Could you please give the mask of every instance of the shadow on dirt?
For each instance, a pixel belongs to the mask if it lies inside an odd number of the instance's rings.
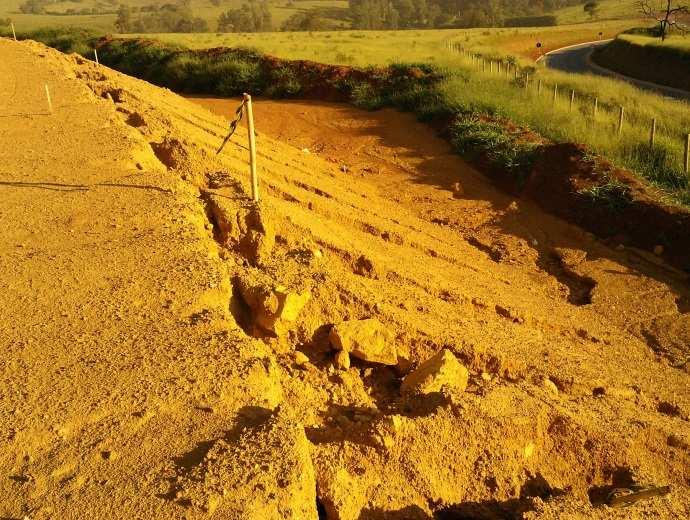
[[[529,478],[522,485],[519,498],[502,501],[491,500],[466,502],[448,507],[437,512],[433,518],[439,520],[519,520],[523,518],[524,514],[534,510],[532,499],[537,497],[545,501],[565,493],[561,490],[552,488],[541,474],[537,474]]]
[[[174,476],[166,478],[170,486],[167,492],[158,494],[158,498],[170,501],[176,501],[179,489],[178,480],[182,477],[188,475],[197,467],[202,464],[206,456],[218,440],[223,440],[229,443],[237,442],[243,432],[246,428],[258,426],[270,418],[274,412],[265,408],[253,406],[245,406],[239,410],[235,424],[232,429],[227,431],[219,438],[200,442],[195,447],[188,451],[173,459],[174,467]]]

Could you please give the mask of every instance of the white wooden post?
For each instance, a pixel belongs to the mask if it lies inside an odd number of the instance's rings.
[[[47,98],[48,108],[49,106],[49,113],[53,114],[53,107],[50,93],[49,88],[47,84],[45,84],[45,90]]]
[[[254,202],[259,202],[259,195],[257,171],[256,164],[256,152],[255,133],[253,116],[252,101],[251,96],[246,93],[242,96],[244,97],[247,116],[247,122],[249,138],[250,164],[251,186],[251,194]]]

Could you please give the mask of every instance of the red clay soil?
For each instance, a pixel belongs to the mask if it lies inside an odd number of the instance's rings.
[[[652,251],[661,252],[667,260],[690,273],[690,210],[664,203],[659,192],[631,172],[616,168],[601,159],[593,160],[583,145],[567,144],[543,146],[529,179],[524,194],[537,201],[542,207],[587,229],[600,237],[612,239],[614,245],[630,245]],[[612,200],[599,200],[595,202],[585,193],[593,188],[609,185],[613,180],[625,188],[612,194]]]

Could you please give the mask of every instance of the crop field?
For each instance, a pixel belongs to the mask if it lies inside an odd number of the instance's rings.
[[[18,8],[26,0],[4,0],[0,6],[0,18],[11,17],[17,26],[24,31],[47,27],[75,26],[110,32],[114,31],[116,17],[113,13],[121,3],[135,8],[157,3],[153,0],[119,0],[114,6],[106,6],[96,0],[66,1],[54,3],[49,6],[50,14],[22,14]],[[630,19],[636,19],[640,17],[635,0],[603,0],[595,16],[591,17],[579,6],[565,8],[555,13],[560,25],[576,24],[583,25],[581,30],[595,37],[601,31],[608,34],[628,24]],[[348,27],[347,12],[348,2],[344,0],[274,0],[269,2],[273,20],[274,27],[279,28],[284,21],[295,13],[308,10],[318,9],[327,21],[341,27]],[[243,0],[224,0],[217,6],[209,0],[191,0],[191,8],[195,16],[202,18],[208,22],[211,31],[216,30],[218,17],[226,10],[241,7]],[[570,33],[578,28],[545,27],[538,30],[554,34],[554,43],[560,42],[561,38],[567,40]],[[92,9],[99,5],[104,14],[72,15],[65,14],[70,10]],[[534,31],[520,30],[513,45],[520,46],[521,36]],[[592,27],[593,23],[603,24],[596,30]]]

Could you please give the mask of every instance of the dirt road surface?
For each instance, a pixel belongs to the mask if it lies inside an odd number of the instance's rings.
[[[689,297],[686,277],[641,251],[612,249],[581,231],[497,190],[412,117],[387,110],[370,114],[334,104],[256,102],[262,205],[257,209],[247,203],[246,131],[243,126],[220,156],[214,154],[227,130],[227,120],[175,94],[35,44],[0,40],[0,288],[4,308],[0,320],[0,469],[0,518],[284,518],[315,519],[548,518],[686,518],[690,513],[690,396],[688,392]],[[331,326],[368,318],[379,320],[398,361],[395,367],[335,354]],[[446,387],[429,394],[401,394],[401,378],[444,348],[470,370],[465,392]],[[637,486],[670,485],[671,493],[617,511],[602,504],[612,489]],[[204,100],[211,109],[227,116],[237,102]],[[53,92],[54,114],[47,114],[44,84]]]

